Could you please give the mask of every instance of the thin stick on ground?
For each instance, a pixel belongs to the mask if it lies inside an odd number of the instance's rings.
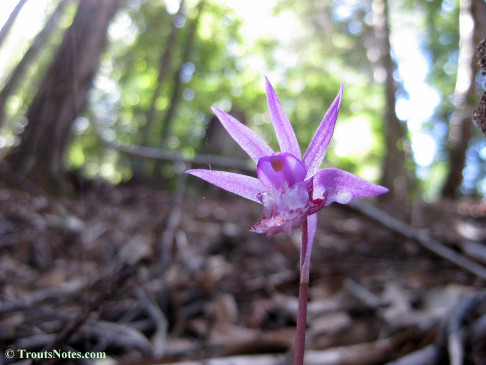
[[[407,238],[415,241],[422,245],[426,249],[458,266],[463,269],[485,280],[486,280],[486,268],[482,265],[468,258],[445,246],[423,231],[419,231],[392,217],[387,213],[369,204],[363,202],[355,201],[347,205],[357,211],[381,224],[385,227],[398,233]]]

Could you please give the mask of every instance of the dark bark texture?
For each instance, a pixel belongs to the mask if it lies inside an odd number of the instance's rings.
[[[384,122],[384,131],[386,150],[383,164],[382,173],[381,184],[389,188],[391,193],[388,197],[392,197],[399,200],[404,200],[407,194],[408,186],[408,180],[406,166],[406,156],[404,148],[405,136],[405,129],[395,113],[396,95],[396,90],[395,81],[393,75],[395,68],[391,55],[390,32],[388,14],[388,0],[375,0],[373,8],[376,16],[375,29],[376,37],[380,43],[381,57],[381,65],[384,69],[385,73],[385,90],[386,106]]]
[[[475,45],[479,43],[486,30],[486,3],[482,0],[461,0],[460,22],[467,23],[469,18],[473,20],[474,26],[472,33],[468,30],[467,26],[462,26],[460,31],[459,58],[458,70],[456,88],[454,98],[455,109],[452,114],[449,125],[449,170],[442,191],[443,197],[452,198],[456,195],[463,180],[463,172],[466,162],[466,154],[473,130],[473,121],[474,105],[473,101],[475,97],[475,76],[479,69],[477,61],[474,56]],[[463,85],[467,85],[466,89]]]
[[[482,96],[479,104],[475,110],[474,114],[474,118],[477,125],[486,136],[486,92],[484,92]],[[481,71],[483,75],[486,75],[486,37],[478,44],[477,48],[476,53],[479,60],[479,65],[482,71]]]
[[[49,190],[57,189],[61,181],[59,176],[62,171],[64,154],[69,141],[73,123],[85,104],[86,96],[99,65],[100,57],[105,47],[107,36],[107,28],[116,11],[121,4],[121,0],[81,0],[76,15],[48,69],[27,114],[28,123],[22,135],[20,144],[13,149],[7,160],[11,168],[18,172],[26,175],[41,186]]]

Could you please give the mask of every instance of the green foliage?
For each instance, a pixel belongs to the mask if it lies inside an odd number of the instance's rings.
[[[97,133],[113,142],[140,144],[185,152],[189,157],[207,148],[205,137],[209,121],[213,116],[210,107],[217,106],[229,112],[240,112],[249,126],[262,135],[274,148],[278,148],[267,111],[263,76],[267,75],[275,87],[304,150],[338,91],[340,83],[344,83],[344,97],[333,141],[326,160],[326,164],[353,171],[371,180],[378,179],[385,150],[383,140],[384,85],[376,77],[376,36],[374,32],[372,1],[276,0],[272,15],[260,27],[269,31],[256,38],[246,34],[244,19],[223,0],[206,0],[200,12],[199,0],[184,0],[183,10],[176,15],[173,0],[127,0],[109,30],[109,42],[82,120],[75,126],[72,141],[66,162],[70,168],[82,168],[90,177],[100,174],[117,182],[130,178],[134,164],[127,156],[107,149],[98,142]],[[417,172],[423,189],[432,198],[445,171],[444,160],[448,115],[451,111],[458,52],[458,3],[452,0],[391,1],[391,29],[398,28],[403,14],[413,14],[415,30],[421,35],[420,46],[430,65],[427,81],[441,94],[441,105],[423,127],[438,140],[438,153],[432,165]],[[62,36],[62,29],[53,35],[39,62],[31,68],[24,84],[9,101],[9,113],[12,122],[18,122],[25,113],[40,78]],[[152,99],[158,85],[160,60],[168,46],[174,20],[177,26],[166,75],[155,103],[155,115],[152,125],[146,126]],[[165,141],[161,140],[164,120],[170,108],[178,78],[182,80],[177,104]],[[197,27],[191,52],[185,52],[192,26],[197,21]],[[164,162],[162,175],[171,177],[179,167]],[[468,158],[473,161],[484,159],[484,149],[477,147]],[[63,29],[70,24],[75,9],[74,5],[63,18]],[[406,91],[397,76],[397,86],[400,94],[405,95]],[[20,53],[11,59],[12,66],[19,60]],[[484,170],[476,169],[477,176],[484,176]],[[472,184],[472,190],[478,189],[477,178]]]
[[[375,180],[379,177],[382,157],[384,153],[382,133],[383,87],[373,81],[373,63],[368,59],[367,52],[374,38],[371,20],[371,2],[328,3],[311,0],[297,4],[290,1],[279,1],[274,10],[275,17],[290,19],[298,31],[284,39],[271,35],[254,40],[242,37],[242,22],[233,10],[215,1],[207,1],[201,16],[194,46],[188,65],[190,73],[183,76],[182,97],[171,125],[165,147],[193,154],[199,150],[212,114],[209,106],[216,106],[228,111],[235,110],[243,112],[248,123],[274,147],[278,148],[267,111],[263,80],[264,72],[270,78],[295,129],[303,150],[306,147],[329,106],[338,92],[340,83],[344,83],[345,93],[336,131],[336,139],[328,153],[327,164],[354,171]],[[151,98],[157,85],[158,65],[169,35],[173,15],[168,13],[164,1],[142,2],[131,1],[120,17],[129,19],[133,34],[129,37],[121,36],[112,41],[104,62],[111,65],[103,75],[108,80],[113,80],[119,97],[115,103],[104,102],[111,110],[101,114],[94,113],[97,123],[110,122],[102,127],[110,130],[114,139],[126,143],[140,143]],[[152,127],[148,144],[157,147],[161,145],[160,134],[163,127],[162,121],[170,105],[176,74],[181,67],[184,46],[191,23],[197,15],[197,3],[192,3],[182,12],[186,22],[178,31],[171,55],[170,74],[164,81],[156,106],[157,117]],[[166,167],[164,176],[172,176],[173,169]],[[116,122],[105,113],[116,113]],[[96,97],[104,101],[107,95]],[[113,93],[108,87],[107,94]]]

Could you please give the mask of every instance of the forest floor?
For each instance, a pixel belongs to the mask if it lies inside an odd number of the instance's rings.
[[[175,195],[142,187],[114,186],[100,181],[90,183],[76,198],[56,198],[31,191],[0,187],[0,347],[3,355],[7,349],[14,349],[14,359],[0,358],[0,363],[29,363],[20,358],[19,349],[38,352],[55,350],[106,353],[105,361],[83,360],[78,363],[146,363],[217,364],[289,364],[294,339],[297,304],[300,231],[295,229],[291,237],[279,235],[271,239],[247,231],[260,218],[261,207],[238,197],[216,191],[179,200]],[[306,364],[313,364],[413,364],[486,364],[486,308],[485,281],[428,251],[416,242],[405,238],[350,208],[335,204],[321,211],[311,262]],[[427,233],[447,247],[486,266],[486,204],[470,200],[429,205],[417,203],[409,207],[392,202],[370,201],[374,205],[417,230]]]

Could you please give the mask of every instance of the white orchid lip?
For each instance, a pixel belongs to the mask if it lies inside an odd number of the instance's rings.
[[[266,233],[269,238],[276,234],[282,232],[290,236],[292,229],[300,227],[308,215],[313,203],[310,198],[309,189],[309,183],[304,181],[300,181],[284,188],[283,190],[272,187],[258,196],[263,206],[263,212],[262,219],[249,230],[256,233]]]

